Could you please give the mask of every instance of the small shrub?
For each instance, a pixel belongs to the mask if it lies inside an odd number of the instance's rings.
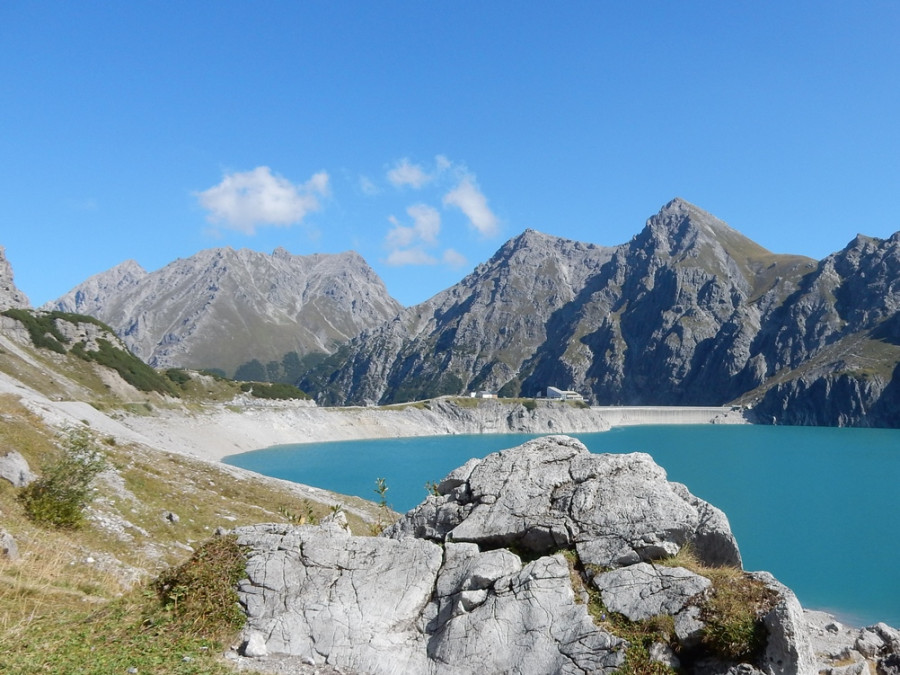
[[[528,411],[534,411],[537,407],[537,402],[533,399],[527,398],[522,401],[523,407]]]
[[[175,384],[182,387],[191,381],[191,377],[189,373],[182,369],[178,368],[170,368],[165,371],[166,377]]]
[[[378,503],[379,509],[377,520],[371,524],[370,530],[373,535],[379,535],[390,523],[390,508],[387,501],[386,494],[389,489],[385,478],[380,477],[376,479],[376,487],[374,491],[379,497]]]
[[[67,529],[75,529],[83,524],[85,509],[93,499],[92,481],[107,466],[104,457],[96,448],[88,432],[83,429],[74,429],[67,432],[61,457],[43,468],[41,477],[22,489],[18,497],[28,517],[36,523]]]
[[[163,572],[153,584],[162,607],[173,615],[175,621],[199,634],[208,633],[213,634],[241,629],[246,619],[240,607],[236,588],[238,583],[246,574],[246,560],[233,534],[211,539],[200,547],[186,563]]]
[[[159,373],[132,354],[115,346],[106,339],[97,338],[98,351],[86,351],[79,345],[78,349],[73,348],[73,352],[82,359],[95,362],[99,364],[116,370],[123,379],[140,391],[167,394],[178,396],[177,392],[172,385],[172,381]]]
[[[288,522],[295,525],[305,525],[303,524],[315,525],[319,524],[320,519],[314,508],[309,500],[306,499],[302,500],[303,513],[298,513],[288,506],[282,505],[277,508],[279,513]]]

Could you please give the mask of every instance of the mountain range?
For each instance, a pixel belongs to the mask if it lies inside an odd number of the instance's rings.
[[[294,256],[281,249],[269,254],[213,248],[149,274],[132,261],[95,276],[51,305],[55,309],[92,315],[110,324],[135,353],[157,367],[217,368],[232,374],[254,361],[263,377],[291,352],[303,360],[295,369],[297,384],[323,404],[387,404],[484,389],[511,397],[541,395],[549,385],[578,391],[591,403],[603,405],[739,405],[752,408],[761,422],[900,427],[900,233],[884,240],[858,235],[842,250],[821,260],[769,252],[710,214],[679,198],[664,206],[630,242],[608,248],[528,230],[504,244],[495,255],[455,285],[420,304],[404,309],[388,295],[383,283],[358,254]]]
[[[246,370],[246,379],[280,379],[266,375],[299,368],[299,359],[315,354],[326,355],[357,334],[395,315],[401,306],[389,295],[382,281],[356,252],[299,256],[278,248],[270,255],[245,249],[222,248],[206,250],[188,258],[177,260],[150,274],[131,260],[87,280],[46,308],[94,316],[113,327],[132,351],[152,366],[219,370],[230,376]]]
[[[900,276],[900,234],[884,240],[858,236],[843,250],[819,262],[802,256],[773,254],[694,205],[676,198],[648,220],[643,230],[625,245],[603,248],[528,231],[508,242],[488,261],[456,285],[424,303],[401,311],[394,319],[353,339],[302,379],[299,385],[328,403],[389,403],[477,389],[494,390],[505,396],[536,396],[551,385],[580,392],[592,403],[604,405],[719,405],[731,403],[753,407],[761,421],[803,424],[897,426],[900,403],[897,393],[900,356]]]

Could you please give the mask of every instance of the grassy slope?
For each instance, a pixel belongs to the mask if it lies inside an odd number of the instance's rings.
[[[63,531],[39,527],[27,519],[17,498],[19,490],[0,478],[0,526],[15,538],[20,556],[15,561],[0,556],[0,672],[121,673],[132,667],[143,673],[230,673],[220,661],[221,648],[231,637],[215,627],[181,626],[171,612],[162,609],[148,584],[167,567],[182,563],[218,529],[261,522],[300,522],[325,516],[332,510],[328,505],[301,498],[287,484],[218,465],[137,445],[118,443],[112,438],[94,433],[94,444],[104,453],[110,467],[97,483],[97,497],[88,512],[88,524],[79,530]],[[98,409],[112,411],[133,405],[202,407],[205,401],[228,399],[238,390],[234,383],[196,376],[183,389],[179,400],[108,384],[116,378],[101,366],[70,356],[6,341],[0,342],[0,372],[52,398],[89,401]],[[0,394],[0,455],[16,449],[35,471],[59,452],[61,430],[48,427],[41,418],[29,411],[16,394]],[[347,512],[352,530],[368,534],[372,526]],[[170,512],[178,516],[176,522],[165,517]]]

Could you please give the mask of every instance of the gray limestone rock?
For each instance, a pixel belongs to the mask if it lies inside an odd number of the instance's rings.
[[[718,509],[691,495],[683,485],[667,482],[664,470],[647,454],[593,455],[577,440],[563,436],[549,436],[468,463],[438,485],[439,496],[428,499],[385,532],[395,538],[411,536],[441,541],[474,542],[483,547],[515,546],[538,554],[575,546],[583,564],[614,567],[671,555],[689,543],[697,556],[707,564],[740,566],[740,555],[726,518]]]
[[[900,675],[900,654],[895,653],[878,660],[876,668],[877,675]]]
[[[611,672],[623,664],[624,642],[601,630],[592,622],[584,606],[575,602],[567,565],[560,555],[539,558],[514,572],[495,579],[479,603],[464,611],[455,611],[452,615],[438,614],[431,624],[427,650],[436,674],[513,672],[522,674]],[[485,567],[496,572],[507,565],[509,561],[488,560]],[[482,568],[484,556],[492,556],[499,551],[491,551],[473,556],[474,568]],[[443,579],[439,577],[438,587],[442,587]],[[454,571],[453,578],[460,579]]]
[[[239,545],[249,547],[247,579],[240,584],[239,595],[248,615],[245,640],[258,633],[264,639],[255,648],[269,655],[289,655],[298,659],[368,673],[403,673],[433,675],[474,675],[489,672],[514,672],[522,674],[612,672],[624,662],[624,643],[595,626],[583,605],[576,603],[566,562],[560,555],[540,558],[523,566],[520,558],[507,550],[481,551],[473,544],[450,544],[444,549],[428,540],[353,537],[334,526],[262,525],[235,529]]]
[[[28,308],[30,303],[26,295],[15,286],[12,268],[6,257],[4,248],[0,245],[0,311],[12,308]]]
[[[15,487],[20,488],[26,486],[37,478],[37,475],[33,473],[24,457],[18,451],[11,451],[0,457],[0,478],[6,479]]]
[[[17,560],[19,556],[18,551],[18,546],[12,535],[5,530],[0,529],[0,558],[4,558],[8,561],[13,561]]]
[[[869,664],[865,661],[859,661],[857,662],[841,666],[832,667],[827,670],[827,675],[870,675]]]
[[[565,437],[548,437],[465,464],[439,483],[438,497],[430,497],[380,537],[352,537],[339,517],[320,526],[260,525],[235,529],[239,544],[247,550],[247,578],[239,584],[239,597],[247,615],[244,655],[266,655],[251,661],[279,673],[304,672],[307,666],[370,674],[479,675],[486,673],[612,673],[623,667],[628,643],[594,624],[580,590],[591,564],[608,567],[590,574],[605,607],[636,622],[664,614],[674,617],[675,651],[654,647],[654,659],[697,675],[811,675],[847,665],[847,658],[863,661],[862,652],[885,673],[894,674],[897,631],[881,623],[863,630],[845,628],[823,613],[804,614],[794,594],[765,571],[752,574],[774,592],[773,608],[761,619],[768,633],[764,652],[752,663],[726,662],[704,650],[702,610],[712,582],[692,571],[647,562],[690,543],[695,553],[713,564],[741,561],[724,515],[673,482],[645,455],[591,455],[579,442]],[[575,549],[581,560],[569,564],[558,548]],[[529,553],[526,563],[516,551]]]
[[[268,652],[306,658],[364,672],[429,672],[421,615],[431,598],[443,554],[440,546],[421,540],[398,541],[381,538],[350,536],[336,526],[327,527],[272,525],[237,528],[238,545],[250,547],[246,580],[240,584],[239,595],[248,615],[247,629],[264,634]]]
[[[664,643],[656,642],[650,645],[648,652],[651,661],[662,664],[670,668],[675,669],[680,668],[680,661],[670,646]]]
[[[754,572],[753,576],[763,581],[767,586],[778,594],[778,601],[775,606],[763,619],[768,635],[763,668],[767,675],[816,675],[819,670],[808,632],[808,625],[801,606],[794,593],[789,588],[778,582],[769,572]]]
[[[600,592],[604,604],[609,610],[622,614],[631,621],[641,621],[657,615],[675,616],[687,609],[689,604],[708,589],[712,583],[708,579],[682,568],[657,566],[646,563],[641,563],[595,575],[592,582]]]
[[[261,658],[267,656],[268,652],[263,634],[258,631],[253,630],[248,632],[247,638],[241,649],[243,656],[250,658]]]

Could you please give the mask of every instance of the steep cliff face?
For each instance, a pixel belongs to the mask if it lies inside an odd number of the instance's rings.
[[[14,282],[12,268],[5,255],[5,249],[0,245],[0,310],[12,308],[26,308],[31,305],[26,295],[17,288]]]
[[[556,325],[549,349],[542,350],[534,361],[523,365],[523,391],[536,390],[555,380],[591,394],[595,401],[606,404],[720,404],[762,382],[759,372],[745,368],[752,355],[752,341],[758,333],[768,307],[777,306],[795,289],[800,277],[815,265],[811,260],[797,256],[780,256],[768,252],[714,217],[679,199],[667,204],[632,241],[618,248],[612,259],[589,284],[569,312],[571,319]]]
[[[390,322],[360,336],[301,384],[322,393],[327,402],[358,401],[391,402],[458,393],[468,388],[497,389],[514,379],[522,362],[533,355],[547,340],[547,328],[554,315],[569,306],[590,278],[596,275],[612,254],[612,249],[560,239],[529,230],[504,245],[499,252],[456,285],[421,304],[404,310]]]
[[[665,206],[632,241],[614,248],[602,248],[528,232],[508,242],[495,256],[456,286],[421,305],[407,309],[391,323],[359,337],[300,383],[326,402],[394,402],[481,389],[499,389],[503,394],[533,396],[551,385],[577,390],[597,404],[719,405],[734,401],[757,406],[760,421],[894,426],[900,422],[893,371],[900,360],[900,234],[886,240],[858,236],[843,250],[819,262],[802,256],[772,254],[711,215],[678,198]]]
[[[295,256],[280,248],[271,255],[250,251],[225,248],[203,251],[187,259],[178,260],[153,273],[147,273],[134,262],[124,263],[85,282],[52,304],[53,308],[92,315],[113,326],[132,350],[151,365],[222,369],[229,373],[248,360],[277,361],[291,351],[302,356],[313,352],[330,353],[340,343],[394,315],[400,309],[372,269],[356,254]]]

